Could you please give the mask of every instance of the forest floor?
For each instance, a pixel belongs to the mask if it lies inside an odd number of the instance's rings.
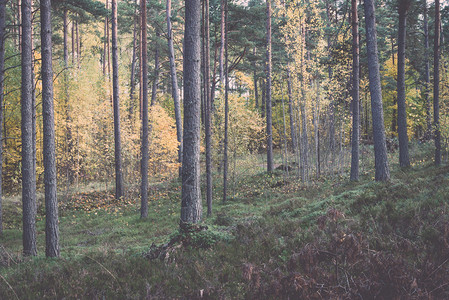
[[[5,200],[5,234],[0,239],[0,299],[201,299],[399,299],[449,299],[449,166],[433,167],[431,147],[414,147],[412,167],[404,171],[392,164],[392,180],[387,183],[373,182],[373,174],[365,173],[359,182],[349,182],[347,177],[322,177],[312,180],[306,185],[277,171],[272,175],[262,172],[240,178],[233,191],[233,197],[225,203],[221,203],[221,186],[214,191],[213,216],[204,219],[203,226],[180,232],[178,228],[180,195],[180,183],[176,181],[154,185],[151,190],[150,214],[147,220],[140,220],[138,197],[116,202],[111,191],[88,188],[70,195],[60,206],[61,259],[44,258],[44,225],[42,204],[38,210],[38,258],[24,258],[21,254],[20,199],[12,197]]]

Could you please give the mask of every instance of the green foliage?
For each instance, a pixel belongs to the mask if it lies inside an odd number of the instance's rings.
[[[415,281],[422,295],[432,295],[437,298],[445,298],[449,291],[445,286],[434,290],[447,282],[448,267],[444,262],[449,241],[447,209],[447,196],[449,192],[449,171],[448,167],[436,168],[427,161],[404,172],[394,167],[390,184],[373,182],[369,177],[356,183],[334,180],[312,182],[307,187],[292,179],[286,181],[279,175],[259,172],[242,179],[236,189],[242,196],[225,204],[215,203],[214,216],[205,220],[204,224],[178,229],[178,200],[180,196],[179,182],[152,186],[149,220],[139,220],[136,210],[138,206],[137,197],[129,204],[120,202],[94,207],[90,203],[102,201],[98,197],[112,197],[112,191],[97,194],[98,186],[85,186],[82,190],[83,194],[74,194],[72,201],[85,208],[61,207],[62,260],[48,260],[43,258],[44,235],[38,234],[39,258],[27,259],[20,255],[20,230],[6,229],[0,249],[0,273],[8,282],[20,298],[38,297],[47,298],[57,295],[82,298],[97,297],[141,298],[147,295],[158,295],[163,298],[198,297],[201,289],[204,297],[219,298],[311,298],[319,291],[313,282],[322,282],[321,296],[332,298],[343,295],[349,298],[356,295],[412,296],[417,292],[409,287]],[[167,245],[162,259],[149,260],[142,255],[152,244]],[[412,160],[423,158],[430,149],[425,144],[411,147]],[[0,281],[0,298],[11,298],[15,295],[4,281]],[[351,278],[350,288],[345,292],[341,287],[347,287],[347,278]],[[39,218],[38,232],[42,231],[44,224]],[[303,289],[295,288],[299,282]]]

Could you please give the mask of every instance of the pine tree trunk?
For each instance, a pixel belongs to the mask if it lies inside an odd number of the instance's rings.
[[[359,178],[359,142],[360,122],[359,99],[360,98],[359,91],[359,38],[358,21],[357,0],[351,0],[352,14],[352,38],[353,36],[352,45],[353,63],[352,70],[353,72],[352,77],[353,83],[352,98],[353,96],[352,103],[353,116],[352,125],[352,139],[351,160],[351,164],[350,181],[357,181]]]
[[[285,105],[284,102],[284,92],[283,85],[284,87],[283,81],[281,86],[282,92],[282,99],[281,97],[282,106],[283,126],[283,133],[284,153],[285,158],[284,167],[284,171],[288,177],[289,173],[288,156],[287,136],[286,129]]]
[[[274,171],[273,156],[272,130],[272,115],[271,82],[271,70],[272,72],[271,58],[272,55],[271,50],[271,0],[266,0],[267,10],[267,43],[267,72],[266,101],[266,105],[267,137],[267,170],[269,173]]]
[[[149,128],[148,105],[148,77],[147,54],[147,33],[146,26],[147,22],[146,13],[146,1],[141,1],[141,52],[141,59],[140,63],[141,67],[141,94],[142,92],[141,103],[142,135],[142,143],[141,150],[142,154],[141,163],[141,209],[140,207],[141,218],[148,218],[148,182],[149,146]]]
[[[318,179],[319,177],[321,172],[320,157],[320,151],[319,130],[319,115],[320,95],[320,91],[319,80],[317,83],[317,93],[316,102],[313,108],[313,115],[314,137],[315,142],[316,164],[316,175]]]
[[[66,9],[64,9],[63,16],[63,51],[64,67],[68,68],[68,10]]]
[[[22,143],[22,193],[23,215],[23,252],[25,256],[33,256],[37,255],[36,240],[36,228],[35,224],[36,212],[36,178],[34,173],[33,146],[33,137],[32,120],[33,116],[32,95],[32,58],[31,25],[31,0],[22,0],[21,4],[22,16],[22,65],[21,110],[22,122],[21,120]]]
[[[75,63],[75,31],[75,22],[76,21],[72,20],[71,33],[71,39],[72,45],[71,43],[72,51],[72,65],[76,64]]]
[[[292,90],[292,86],[290,70],[287,67],[287,84],[288,90],[289,106],[290,126],[290,132],[292,143],[292,147],[294,152],[298,151],[297,150],[297,143],[295,131],[294,120],[293,102],[294,102]]]
[[[2,186],[3,156],[3,138],[2,134],[4,110],[4,86],[3,82],[4,78],[4,54],[5,56],[6,24],[5,20],[6,14],[6,0],[0,0],[0,238],[3,234],[3,216],[2,203],[3,191]]]
[[[44,131],[43,138],[44,176],[45,189],[46,233],[46,257],[58,257],[60,252],[59,249],[59,235],[58,212],[56,166],[55,149],[55,130],[54,117],[53,94],[52,46],[51,23],[51,0],[40,0],[41,27],[42,59],[42,95],[43,127]]]
[[[266,104],[266,85],[264,80],[262,78],[261,90],[262,88],[262,93],[261,110],[261,114],[262,118],[265,118]]]
[[[107,72],[109,80],[110,80],[111,72],[110,53],[110,35],[109,30],[110,32],[109,23],[109,19],[107,16],[106,21],[106,39],[107,47],[106,45],[107,55]],[[109,7],[109,0],[106,0],[106,9],[110,8]]]
[[[135,86],[136,82],[135,81],[135,75],[137,56],[137,4],[137,0],[135,0],[134,4],[135,6],[134,16],[133,31],[133,42],[131,66],[130,83],[130,101],[128,113],[128,119],[131,120],[134,112],[134,99]]]
[[[37,118],[36,109],[36,96],[34,68],[34,50],[33,29],[33,25],[31,28],[31,38],[32,60],[31,71],[32,99],[32,138],[33,160],[33,173],[35,177],[36,175],[36,163],[37,165],[36,156],[37,151],[36,146],[36,140],[37,136],[36,129],[36,116]],[[36,214],[37,212],[38,204],[36,200],[35,206]],[[33,12],[33,0],[31,0],[31,8]]]
[[[143,30],[142,19],[143,21],[142,13],[140,11],[139,26],[139,83],[140,81],[139,90],[139,119],[142,120],[143,110],[142,112],[143,102],[143,86],[147,87],[147,80],[144,84],[143,76],[144,72],[143,67],[143,39],[142,34],[143,36]],[[140,1],[140,6],[141,10],[142,11],[142,1]],[[147,61],[147,59],[145,59],[145,64]]]
[[[223,154],[223,203],[225,203],[227,199],[227,188],[228,184],[227,180],[228,174],[228,144],[229,110],[229,103],[228,99],[229,87],[228,61],[228,22],[227,24],[228,16],[228,10],[227,12],[228,4],[228,0],[224,0],[224,10],[225,14],[224,21],[225,26],[224,31],[224,47],[225,55],[224,59],[225,59],[224,65],[225,93],[225,109],[224,134],[223,149],[224,147]]]
[[[398,40],[398,66],[397,89],[398,117],[398,127],[399,149],[399,162],[401,167],[410,167],[408,144],[406,106],[405,83],[405,56],[406,34],[406,24],[407,12],[410,5],[410,0],[399,0],[399,7],[398,11],[399,15]]]
[[[107,34],[108,22],[108,18],[106,15],[104,22],[104,33],[103,38],[104,36],[103,47],[103,53],[102,58],[103,56],[102,63],[102,68],[103,76],[106,76],[106,66],[107,48]],[[106,0],[107,3],[108,0]]]
[[[253,67],[254,71],[253,72],[254,90],[255,104],[255,108],[258,109],[259,105],[259,99],[258,86],[257,82],[258,80],[256,66],[255,60],[253,63]],[[253,55],[256,56],[256,47],[254,47],[253,51]]]
[[[174,48],[173,43],[173,37],[171,19],[171,0],[167,0],[166,13],[167,22],[168,42],[169,57],[171,78],[172,84],[172,95],[174,103],[175,117],[176,122],[177,138],[179,144],[178,149],[178,161],[180,165],[179,170],[179,176],[182,177],[182,122],[180,104],[180,100],[178,84],[176,69]]]
[[[424,42],[425,50],[424,54],[425,66],[425,103],[424,103],[426,110],[426,128],[425,139],[428,140],[430,139],[432,134],[431,111],[431,106],[429,94],[430,93],[429,89],[430,85],[430,74],[429,51],[429,43],[428,20],[428,15],[427,0],[424,0],[424,13],[423,11],[424,18],[423,22],[424,32]]]
[[[329,113],[329,150],[331,157],[332,155],[332,160],[331,164],[333,165],[335,158],[335,106],[334,99],[330,93]],[[327,25],[329,28],[332,27],[331,22],[330,5],[328,0],[326,0],[326,7]],[[327,50],[330,58],[332,51],[332,46],[331,37],[328,33],[327,38]],[[328,76],[330,81],[332,81],[333,74],[333,70],[331,65],[329,63],[328,70]]]
[[[210,74],[210,44],[209,11],[209,0],[204,0],[205,12],[205,18],[204,23],[205,39],[204,76],[204,80],[205,102],[206,106],[205,111],[205,133],[206,155],[206,188],[207,216],[211,216],[212,212],[212,193],[213,189],[212,176],[212,166],[211,133],[211,115],[212,111],[211,106]]]
[[[114,123],[114,139],[115,161],[115,171],[116,195],[116,199],[119,199],[124,196],[123,181],[122,163],[121,148],[120,115],[119,94],[119,84],[117,42],[117,0],[112,0],[112,12],[111,16],[112,26],[112,54],[113,76],[113,101]]]
[[[217,62],[217,58],[218,50],[217,43],[214,43],[214,62],[213,73],[211,81],[211,113],[213,113],[214,103],[216,87],[216,82]],[[215,34],[215,38],[216,40],[216,36]]]
[[[434,113],[434,123],[433,125],[435,129],[434,131],[435,151],[435,163],[438,167],[441,163],[441,135],[440,131],[439,110],[439,80],[439,67],[440,45],[440,0],[435,0],[435,26],[434,49],[434,95],[433,99]]]
[[[221,36],[219,63],[220,81],[220,85],[222,86],[223,85],[224,73],[224,62],[223,64],[224,57],[225,37],[225,17],[226,1],[228,0],[221,0],[221,14],[220,33],[221,33],[220,38]]]
[[[200,129],[201,81],[200,77],[201,59],[200,29],[201,21],[201,0],[185,0],[185,21],[184,44],[184,74],[183,78],[184,84],[184,122],[183,155],[182,180],[181,226],[182,229],[185,223],[200,223],[202,212],[200,182]]]
[[[152,106],[155,104],[157,95],[157,91],[159,83],[159,48],[156,44],[155,53],[154,79],[153,83],[152,88],[151,107]],[[158,30],[156,30],[156,39],[158,40],[160,35]]]
[[[67,183],[70,184],[73,182],[73,173],[71,165],[72,159],[71,160],[73,146],[72,141],[72,136],[70,124],[71,120],[70,116],[69,93],[69,82],[68,61],[69,57],[68,50],[68,12],[65,8],[63,16],[63,46],[64,72],[64,92],[66,111],[66,134],[67,152],[66,169]]]
[[[76,21],[76,49],[77,63],[77,67],[80,68],[81,53],[80,44],[80,37],[79,32],[78,21]]]
[[[387,155],[385,131],[383,114],[382,99],[380,75],[377,46],[377,39],[375,13],[373,0],[365,0],[364,5],[367,46],[369,81],[370,94],[371,96],[371,108],[373,127],[374,148],[375,160],[375,181],[388,181],[390,178],[390,174]]]

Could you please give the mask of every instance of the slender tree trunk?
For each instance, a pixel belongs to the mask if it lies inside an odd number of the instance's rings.
[[[319,128],[319,121],[320,123],[319,116],[320,94],[320,90],[319,81],[317,81],[317,85],[316,86],[317,90],[316,95],[317,93],[316,102],[313,109],[313,115],[314,137],[315,142],[316,164],[316,174],[317,178],[319,177],[321,172],[320,165],[320,159]]]
[[[135,73],[137,57],[137,21],[138,23],[137,16],[137,0],[135,0],[134,4],[135,6],[134,16],[133,33],[133,38],[132,59],[131,64],[130,85],[130,100],[129,111],[128,119],[131,120],[134,112],[134,104],[135,80]]]
[[[22,51],[22,28],[21,24],[23,16],[22,15],[21,0],[17,0],[17,24],[15,25],[18,25],[18,47],[20,54]]]
[[[287,84],[288,90],[289,106],[290,126],[290,132],[292,143],[292,149],[295,153],[297,150],[297,143],[295,131],[294,120],[293,102],[294,102],[292,90],[292,86],[290,70],[287,67]]]
[[[152,93],[151,102],[151,106],[153,106],[155,104],[157,95],[157,91],[159,83],[159,49],[158,45],[156,45],[155,52],[155,60],[154,79],[152,87]],[[158,30],[156,30],[156,39],[158,40],[160,35]]]
[[[258,86],[257,82],[258,80],[256,66],[255,60],[253,63],[253,67],[254,71],[253,72],[254,88],[255,104],[255,108],[258,109],[259,105],[259,101]],[[256,47],[254,47],[253,51],[253,55],[256,56]]]
[[[34,53],[33,26],[31,26],[31,35],[32,63],[31,68],[32,100],[32,138],[33,160],[33,173],[35,177],[36,175],[36,163],[37,165],[36,156],[37,151],[36,148],[36,137],[37,139],[36,127],[36,88],[34,70]],[[38,204],[36,199],[35,207],[36,211],[35,213],[37,213]],[[33,12],[33,0],[31,0],[31,8]]]
[[[119,90],[118,65],[117,40],[117,0],[112,0],[112,10],[111,14],[112,28],[112,54],[113,76],[113,100],[114,122],[114,132],[115,166],[116,199],[120,199],[124,195],[123,184],[122,160],[121,153],[121,143],[120,120]]]
[[[185,0],[185,21],[184,44],[184,74],[183,78],[184,84],[184,122],[183,155],[182,180],[181,229],[185,223],[200,223],[202,212],[200,182],[200,121],[201,81],[200,77],[201,47],[200,41],[201,19],[201,0]]]
[[[141,150],[142,154],[141,163],[141,175],[142,179],[141,184],[141,206],[140,210],[141,214],[141,218],[148,218],[148,182],[149,146],[149,133],[148,100],[148,77],[147,54],[147,33],[146,26],[147,22],[146,15],[146,1],[141,0],[141,59],[140,63],[141,67],[141,87],[142,91],[141,106],[142,132],[142,146]]]
[[[286,128],[285,106],[284,101],[284,86],[283,81],[281,87],[282,95],[281,100],[282,104],[282,108],[283,124],[283,137],[285,161],[284,171],[285,171],[288,177],[289,174],[288,155],[287,137]]]
[[[375,155],[375,181],[388,181],[390,178],[390,174],[387,155],[385,131],[383,113],[381,87],[377,46],[377,39],[375,13],[373,0],[365,0],[364,5],[367,47],[369,83],[371,98],[371,108],[373,124],[374,151]]]
[[[429,89],[430,85],[430,74],[429,51],[429,43],[428,20],[428,15],[427,0],[424,0],[424,13],[423,11],[424,19],[424,33],[425,51],[424,55],[425,65],[425,97],[426,119],[426,128],[425,139],[428,140],[430,139],[432,134],[431,111],[431,106],[429,94],[430,93]]]
[[[435,163],[438,167],[441,163],[441,135],[440,131],[439,110],[439,83],[440,79],[439,72],[440,41],[440,0],[435,0],[435,22],[434,53],[434,95],[433,99],[434,113],[434,125],[435,157]]]
[[[394,137],[396,132],[397,132],[397,110],[396,108],[398,103],[397,102],[397,96],[394,96],[393,94],[393,101],[392,116],[391,121],[392,119],[391,126],[391,135],[392,139]],[[395,58],[395,54],[394,56],[395,51],[394,48],[395,44],[393,38],[393,36],[391,36],[391,51],[392,65],[394,69],[396,67]]]
[[[33,256],[37,255],[36,240],[36,228],[35,224],[36,204],[36,178],[34,173],[33,158],[33,139],[32,120],[33,116],[32,97],[32,59],[31,26],[31,0],[22,0],[21,4],[22,16],[22,62],[21,113],[22,119],[21,123],[22,141],[22,193],[23,215],[23,251],[25,256]]]
[[[224,57],[225,37],[225,8],[227,4],[226,3],[227,0],[221,0],[221,19],[220,28],[221,36],[220,34],[221,40],[220,48],[219,65],[220,79],[220,83],[221,87],[223,85],[224,71],[224,62],[223,64]]]
[[[271,100],[272,102],[271,95],[271,73],[272,69],[271,60],[272,53],[271,52],[271,0],[266,0],[267,8],[267,41],[267,75],[266,98],[266,110],[267,116],[266,114],[267,126],[267,170],[269,173],[274,171],[273,156],[272,131],[272,105]]]
[[[224,29],[224,47],[225,55],[224,59],[225,59],[224,65],[225,93],[225,109],[224,140],[223,145],[224,149],[223,154],[223,204],[227,199],[227,188],[228,166],[228,144],[229,110],[228,96],[229,90],[228,57],[228,22],[227,24],[228,16],[228,0],[224,0],[224,8],[223,8],[225,16],[224,19],[225,28]]]
[[[262,93],[261,110],[261,114],[262,118],[265,118],[266,98],[266,85],[264,80],[262,78],[262,85],[261,83]]]
[[[6,24],[5,20],[6,14],[6,0],[0,0],[0,238],[3,234],[3,218],[2,201],[3,191],[2,187],[3,155],[3,141],[2,130],[3,126],[4,106],[4,87],[3,83],[4,77],[4,54],[5,56]]]
[[[73,181],[73,174],[71,166],[72,158],[72,136],[70,124],[71,119],[70,117],[69,94],[69,81],[68,62],[69,58],[68,49],[68,13],[67,9],[64,9],[63,20],[63,46],[64,72],[64,87],[66,111],[66,134],[67,152],[66,169],[67,181],[70,185]]]
[[[63,16],[63,51],[64,67],[67,68],[68,66],[68,55],[69,57],[68,50],[68,11],[65,7],[64,9]]]
[[[213,72],[211,83],[211,113],[213,113],[214,107],[214,103],[216,87],[217,63],[217,58],[218,50],[217,43],[214,43],[214,58],[213,65],[214,63]],[[216,34],[215,37],[216,39]]]
[[[399,149],[399,162],[401,167],[410,167],[408,144],[406,106],[405,99],[406,101],[405,88],[405,57],[406,35],[406,21],[408,9],[411,3],[410,0],[399,0],[399,7],[398,11],[399,15],[398,40],[398,67],[397,90],[398,114],[398,127]]]
[[[305,100],[301,104],[300,102],[301,118],[301,125],[302,129],[301,134],[301,145],[303,149],[302,152],[302,171],[301,178],[303,182],[307,183],[309,178],[309,167],[308,138],[307,119],[305,107]],[[305,95],[303,91],[303,97],[305,98]],[[302,89],[304,88],[303,86]]]
[[[175,117],[176,122],[177,138],[179,144],[178,149],[178,161],[180,165],[179,170],[179,176],[182,177],[182,122],[180,104],[180,100],[178,84],[177,74],[176,70],[175,57],[173,42],[173,37],[171,19],[171,0],[167,0],[166,13],[167,22],[168,44],[169,55],[170,69],[172,85],[172,95],[174,103]]]
[[[72,65],[76,64],[75,63],[75,48],[76,50],[75,43],[75,22],[76,21],[72,20],[71,33],[71,38],[72,56]]]
[[[42,67],[42,95],[43,127],[44,131],[43,140],[44,174],[45,191],[46,233],[46,257],[58,257],[60,252],[59,249],[59,235],[58,212],[56,166],[55,149],[55,132],[54,117],[53,94],[52,46],[51,23],[51,0],[40,0],[41,29]]]
[[[107,16],[106,21],[106,38],[107,48],[106,46],[107,52],[107,67],[108,71],[107,72],[109,80],[110,80],[111,72],[110,53],[110,35],[109,30],[110,32],[109,23],[109,19]],[[109,0],[106,0],[106,9],[110,8],[109,7]]]
[[[205,111],[205,127],[206,161],[206,184],[207,216],[211,216],[212,212],[212,192],[213,188],[212,177],[212,166],[211,133],[211,115],[212,111],[211,106],[210,73],[210,44],[209,11],[209,0],[204,0],[205,12],[205,16],[204,25],[205,37],[204,42],[205,40],[204,75],[204,81],[205,102],[206,106]]]
[[[305,62],[304,63],[305,58],[306,47],[306,32],[305,25],[301,23],[301,36],[302,40],[301,55],[301,69],[300,73],[301,77],[301,94],[302,98],[299,104],[301,112],[301,125],[302,129],[301,134],[301,146],[302,150],[301,161],[301,178],[303,182],[307,183],[309,178],[309,166],[308,139],[307,118],[305,106],[306,104],[305,83],[306,81]]]
[[[329,115],[329,150],[332,157],[332,161],[331,164],[333,165],[335,158],[335,105],[334,100],[332,94],[330,94]],[[330,10],[330,5],[328,0],[326,0],[326,7],[327,25],[330,29],[332,27],[331,22],[331,18],[332,18]],[[327,47],[328,55],[331,56],[333,46],[331,40],[331,36],[329,33],[327,36]],[[329,64],[328,68],[328,72],[329,80],[332,81],[333,75],[333,70],[331,65]]]
[[[359,100],[360,95],[359,94],[359,45],[358,18],[357,4],[357,0],[351,0],[352,14],[352,38],[353,36],[352,45],[353,63],[352,70],[353,72],[352,77],[353,83],[352,98],[353,96],[352,103],[353,112],[352,137],[351,167],[350,178],[351,181],[357,181],[359,178],[359,141],[360,123]]]
[[[76,21],[76,49],[77,63],[77,67],[80,68],[81,53],[80,50],[80,37],[79,32],[78,21]]]
[[[140,11],[141,16],[139,19],[139,79],[140,83],[139,88],[139,119],[142,120],[143,110],[142,112],[143,102],[143,86],[147,87],[147,80],[144,84],[143,73],[144,75],[143,64],[144,60],[143,59],[143,30],[142,19],[143,21],[142,12],[141,13]],[[142,7],[141,4],[142,0],[140,0],[141,11],[142,11]],[[147,63],[147,59],[145,57],[145,64]],[[145,18],[146,20],[146,15]]]
[[[103,49],[103,53],[102,68],[103,76],[107,75],[106,74],[106,66],[107,48],[107,34],[108,22],[108,18],[106,15],[104,22],[104,34]],[[107,3],[108,0],[106,0]]]

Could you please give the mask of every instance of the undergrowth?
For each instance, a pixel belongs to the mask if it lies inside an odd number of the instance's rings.
[[[179,229],[180,182],[172,182],[152,189],[149,220],[139,220],[137,199],[115,202],[109,194],[104,196],[100,193],[73,195],[77,200],[64,204],[61,220],[61,259],[47,259],[43,257],[43,220],[38,221],[39,257],[25,259],[21,254],[20,222],[10,222],[4,236],[0,240],[0,299],[54,299],[67,298],[112,299],[170,299],[174,298],[191,299],[358,299],[449,299],[449,166],[436,168],[429,162],[426,149],[417,148],[413,167],[403,170],[393,167],[392,180],[387,183],[372,182],[370,174],[358,182],[322,177],[305,185],[278,172],[273,174],[257,173],[239,180],[228,202],[214,202],[214,214],[198,226]],[[221,199],[219,186],[214,192],[214,199]],[[17,213],[7,217],[12,220],[19,217]]]

